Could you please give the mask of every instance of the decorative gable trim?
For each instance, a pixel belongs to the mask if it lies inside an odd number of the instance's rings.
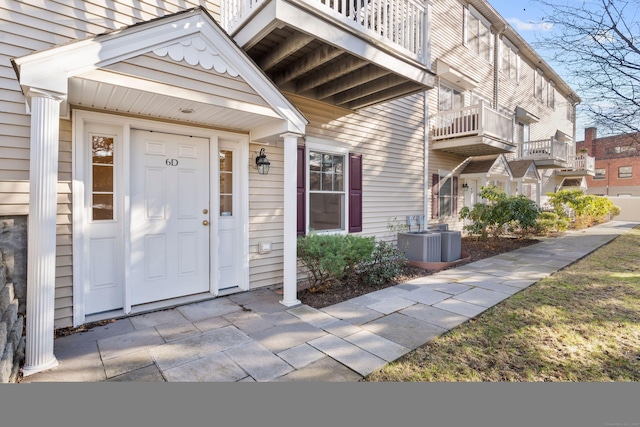
[[[193,38],[181,41],[172,45],[167,46],[153,50],[153,53],[161,57],[168,56],[175,61],[179,62],[184,61],[190,65],[194,66],[198,65],[207,70],[214,70],[221,74],[227,73],[232,77],[236,77],[240,74],[223,59],[219,52],[215,50],[200,37],[193,37]]]

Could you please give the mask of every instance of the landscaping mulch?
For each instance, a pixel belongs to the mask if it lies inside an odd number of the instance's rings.
[[[392,280],[377,286],[366,284],[361,278],[353,277],[340,282],[324,289],[315,291],[306,289],[298,291],[298,297],[302,303],[317,309],[322,308],[381,289],[397,285],[416,278],[431,275],[434,271],[408,265],[404,269],[403,273]],[[462,251],[470,254],[470,262],[476,261],[528,246],[540,242],[536,239],[521,239],[505,237],[490,238],[482,241],[474,237],[464,236],[461,243]]]

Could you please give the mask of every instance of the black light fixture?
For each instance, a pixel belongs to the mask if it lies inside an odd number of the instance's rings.
[[[468,190],[469,187],[467,183],[466,182],[462,184],[462,189],[464,190]]]
[[[264,175],[268,174],[270,166],[270,162],[265,154],[265,149],[261,147],[259,154],[256,158],[256,164],[258,171],[259,174]]]

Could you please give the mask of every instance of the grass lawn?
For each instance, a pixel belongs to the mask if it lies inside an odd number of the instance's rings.
[[[363,380],[370,382],[495,382],[502,381],[525,382],[617,382],[640,381],[640,227],[636,227],[583,259],[525,289],[476,317],[373,373]]]

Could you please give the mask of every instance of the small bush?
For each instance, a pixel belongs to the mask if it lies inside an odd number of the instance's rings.
[[[612,201],[608,198],[603,196],[587,195],[583,190],[575,189],[573,190],[562,190],[555,193],[548,193],[550,203],[556,213],[562,218],[573,221],[573,228],[585,228],[591,226],[595,223],[601,222],[620,214],[620,208],[614,205]]]
[[[398,275],[402,272],[407,260],[402,250],[391,244],[382,240],[377,242],[373,253],[371,262],[365,267],[364,276],[365,283],[372,285],[378,285],[383,284]]]
[[[297,239],[297,257],[310,276],[312,288],[321,288],[352,274],[359,270],[362,265],[366,265],[371,263],[373,252],[376,246],[374,238],[351,235],[311,233]]]
[[[490,235],[498,237],[508,232],[522,236],[534,233],[539,210],[535,203],[524,195],[508,196],[495,186],[482,187],[478,196],[487,201],[486,203],[476,203],[472,208],[464,207],[460,210],[460,218],[473,221],[463,227],[469,234],[478,236],[484,240]]]
[[[541,212],[537,220],[535,228],[536,230],[535,234],[545,236],[554,233],[562,232],[567,230],[569,226],[569,222],[566,218],[561,218],[557,213],[553,212]]]

